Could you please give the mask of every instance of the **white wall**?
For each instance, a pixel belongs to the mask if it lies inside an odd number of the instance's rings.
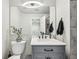
[[[68,58],[69,59],[70,57],[70,0],[56,0],[56,16],[57,18],[56,23],[56,27],[58,27],[58,24],[62,16],[64,23],[64,40],[66,43],[66,54]]]
[[[16,7],[11,7],[10,10],[10,21],[11,19],[10,24],[12,25],[16,25],[14,26],[19,27],[19,22],[18,24],[20,17],[20,12],[18,8]]]
[[[9,42],[8,35],[9,23],[9,0],[2,0],[2,59],[7,59],[9,46]]]

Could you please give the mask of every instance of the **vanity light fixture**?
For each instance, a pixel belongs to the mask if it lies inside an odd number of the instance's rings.
[[[23,4],[22,5],[23,7],[30,8],[37,8],[42,6],[45,5],[37,1],[28,1]]]

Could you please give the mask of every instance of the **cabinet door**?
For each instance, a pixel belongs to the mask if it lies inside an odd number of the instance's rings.
[[[50,59],[65,59],[65,57],[64,53],[54,53],[54,56],[53,54],[49,54]]]
[[[48,55],[49,54],[35,54],[34,57],[34,59],[47,59]]]

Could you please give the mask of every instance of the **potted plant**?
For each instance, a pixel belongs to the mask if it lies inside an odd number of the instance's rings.
[[[18,42],[22,41],[22,36],[21,38],[22,34],[22,28],[17,28],[13,26],[11,26],[12,30],[13,33],[17,34],[16,42],[17,41]]]

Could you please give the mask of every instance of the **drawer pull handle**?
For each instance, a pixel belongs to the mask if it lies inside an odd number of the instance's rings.
[[[50,57],[46,57],[45,59],[52,59]]]
[[[47,50],[49,49],[44,49],[44,51],[50,52],[48,51],[53,51],[53,49]]]

